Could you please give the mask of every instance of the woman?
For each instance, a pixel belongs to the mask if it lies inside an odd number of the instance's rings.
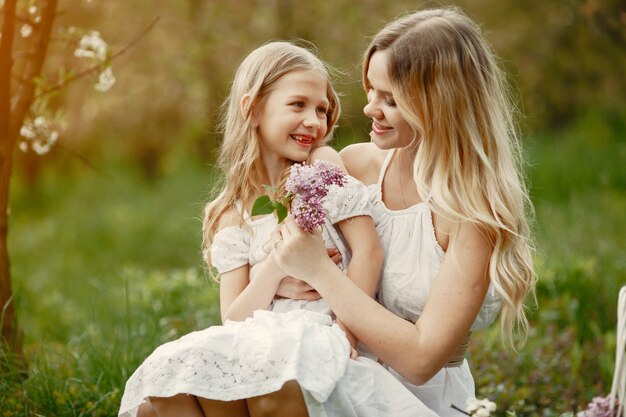
[[[362,292],[328,259],[320,236],[304,232],[289,218],[281,227],[275,260],[284,273],[303,280],[320,293],[338,317],[419,399],[440,416],[457,416],[451,405],[464,406],[467,398],[475,396],[474,383],[465,355],[472,331],[488,326],[500,313],[500,325],[508,342],[513,343],[514,330],[527,331],[523,300],[533,292],[536,279],[533,268],[530,232],[527,217],[532,208],[520,172],[520,151],[513,122],[512,111],[494,53],[481,34],[477,25],[455,8],[415,12],[390,23],[374,37],[364,56],[363,82],[369,100],[363,112],[372,119],[371,143],[351,145],[340,153],[349,173],[369,186],[371,213],[385,252],[378,303]],[[295,297],[308,286],[294,292],[292,283],[285,283],[279,294]]]

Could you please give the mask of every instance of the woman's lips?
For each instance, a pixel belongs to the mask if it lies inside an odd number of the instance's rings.
[[[382,135],[394,129],[393,128],[388,126],[383,126],[376,122],[372,122],[372,132],[373,132],[378,135]]]

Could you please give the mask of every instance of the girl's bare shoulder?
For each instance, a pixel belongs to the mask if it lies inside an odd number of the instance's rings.
[[[224,211],[220,217],[218,223],[218,230],[224,229],[230,227],[237,226],[241,226],[241,221],[242,217],[240,212],[238,208],[233,205]]]
[[[345,171],[346,169],[339,154],[336,150],[329,146],[322,146],[313,150],[310,157],[311,161],[321,160],[325,161],[330,162],[338,166]]]
[[[340,151],[340,156],[349,174],[358,179],[362,182],[367,185],[373,184],[377,182],[380,170],[386,156],[389,151],[380,149],[374,144],[370,142],[364,143],[357,143],[349,145]]]

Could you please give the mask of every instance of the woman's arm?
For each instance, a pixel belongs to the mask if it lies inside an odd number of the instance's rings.
[[[310,234],[302,231],[292,219],[287,219],[282,228],[283,244],[277,245],[276,262],[283,271],[306,281],[314,287],[329,304],[337,316],[371,351],[413,383],[418,385],[426,382],[446,364],[466,337],[482,303],[488,287],[487,268],[491,247],[486,238],[475,225],[463,224],[451,232],[448,250],[422,315],[415,325],[391,313],[364,293],[335,266],[323,256],[324,250],[319,234]]]

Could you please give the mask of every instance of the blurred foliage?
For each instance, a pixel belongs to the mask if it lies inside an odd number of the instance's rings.
[[[603,113],[618,121],[626,118],[626,76],[626,7],[618,0],[571,0],[518,2],[514,0],[461,0],[454,2],[421,2],[398,0],[388,2],[341,0],[303,3],[290,0],[240,0],[231,2],[200,0],[160,0],[108,1],[61,0],[58,26],[77,26],[98,30],[114,48],[120,48],[156,18],[160,21],[145,39],[113,64],[118,82],[108,94],[84,94],[84,88],[69,88],[56,97],[53,104],[66,112],[67,130],[51,160],[68,152],[77,152],[92,162],[104,157],[123,158],[136,162],[149,179],[162,174],[173,153],[205,162],[213,160],[220,141],[216,126],[220,106],[227,93],[236,67],[250,51],[265,42],[275,39],[301,40],[315,46],[323,59],[336,68],[336,88],[341,92],[344,111],[337,134],[340,145],[367,138],[367,120],[361,115],[365,98],[360,85],[361,55],[369,40],[386,22],[408,11],[437,6],[457,5],[482,26],[487,37],[500,57],[513,87],[512,94],[519,104],[523,129],[527,132],[561,131],[589,112]],[[60,44],[49,53],[50,79],[54,79],[56,69],[73,58],[69,49]],[[38,160],[32,159],[21,164],[25,171],[37,169]],[[91,81],[84,80],[83,87],[92,88]]]

